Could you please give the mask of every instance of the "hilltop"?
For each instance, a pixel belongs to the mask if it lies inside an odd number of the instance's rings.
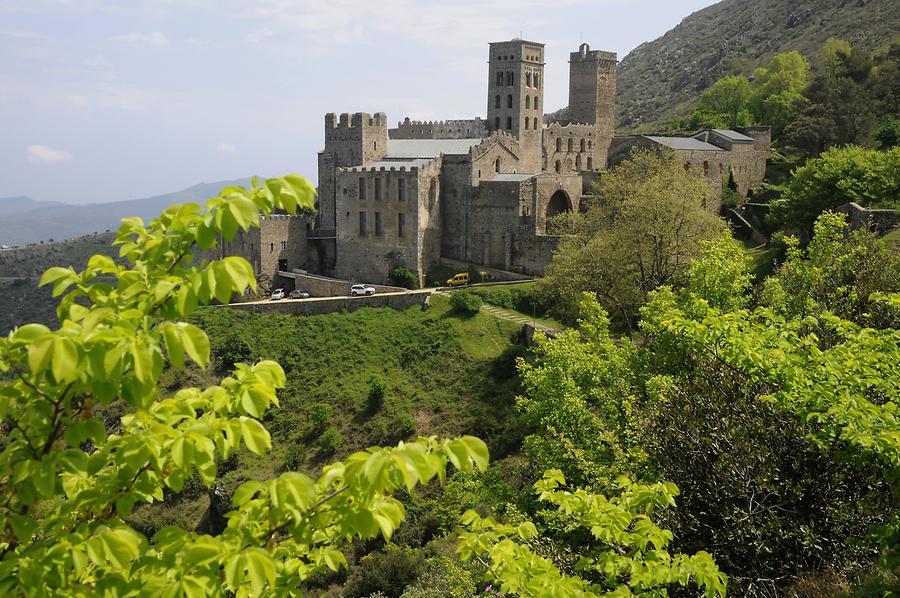
[[[639,46],[621,60],[618,70],[618,117],[620,127],[654,129],[666,124],[675,116],[686,113],[700,94],[719,78],[728,74],[751,74],[753,69],[764,64],[777,53],[795,50],[813,58],[821,45],[829,36],[847,40],[854,46],[870,51],[883,50],[897,34],[897,24],[900,20],[900,3],[891,0],[724,0],[689,16],[662,37]]]
[[[138,216],[148,220],[157,216],[162,210],[171,205],[215,196],[222,188],[232,185],[249,185],[249,178],[198,184],[180,191],[145,198],[103,203],[78,205],[50,202],[36,202],[26,197],[0,199],[0,245],[21,245],[46,241],[58,241],[92,233],[118,229],[122,217]],[[1,270],[0,276],[9,276]]]

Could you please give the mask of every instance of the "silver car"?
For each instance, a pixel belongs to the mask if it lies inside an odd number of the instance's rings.
[[[374,287],[361,284],[356,284],[351,287],[350,292],[350,296],[372,295],[376,292]]]

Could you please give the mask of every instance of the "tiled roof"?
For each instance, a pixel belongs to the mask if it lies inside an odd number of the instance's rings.
[[[485,182],[519,182],[527,180],[535,176],[533,173],[500,173]]]
[[[741,142],[753,142],[753,138],[750,137],[732,130],[712,129],[712,131],[732,141]]]
[[[720,151],[723,149],[709,143],[694,138],[674,137],[648,136],[645,137],[659,144],[678,150]]]
[[[470,148],[481,143],[483,139],[478,138],[474,139],[388,139],[386,158],[434,158],[442,154],[455,155],[468,154]]]

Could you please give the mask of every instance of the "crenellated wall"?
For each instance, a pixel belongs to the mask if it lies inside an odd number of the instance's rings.
[[[437,121],[413,121],[408,118],[398,124],[397,128],[388,130],[390,139],[472,139],[485,137],[489,135],[487,123],[479,117],[473,119]]]

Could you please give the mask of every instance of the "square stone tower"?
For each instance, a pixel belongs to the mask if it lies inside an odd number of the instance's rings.
[[[606,139],[612,139],[615,130],[616,94],[616,71],[617,57],[615,53],[595,50],[591,50],[589,44],[583,43],[577,52],[570,52],[569,121],[575,123],[591,124],[597,127],[599,136]]]
[[[508,132],[520,141],[520,162],[525,172],[540,172],[544,71],[544,44],[518,39],[508,41],[489,43],[489,68],[487,120],[489,131],[501,130]]]

